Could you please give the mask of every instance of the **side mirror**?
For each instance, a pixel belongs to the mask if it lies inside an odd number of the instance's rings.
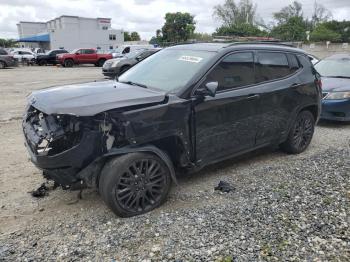
[[[208,95],[212,97],[215,97],[218,86],[218,82],[207,82],[204,87],[197,89],[195,93],[203,96]]]

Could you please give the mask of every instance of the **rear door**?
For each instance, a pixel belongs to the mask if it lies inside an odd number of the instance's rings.
[[[196,156],[198,161],[213,161],[254,147],[258,118],[257,113],[259,98],[255,84],[254,73],[254,52],[236,52],[225,57],[209,72],[202,84],[204,85],[209,82],[218,82],[219,86],[215,97],[206,96],[204,99],[200,97],[194,100],[196,139]]]
[[[296,104],[295,98],[298,97],[296,90],[301,84],[298,74],[300,67],[295,55],[283,52],[267,51],[256,51],[256,79],[260,96],[258,107],[259,123],[257,130],[256,144],[259,145],[268,144],[281,138],[288,130],[288,125],[291,120],[291,115]]]
[[[83,49],[82,52],[83,54],[81,56],[81,61],[83,61],[79,63],[96,63],[97,61],[97,54],[95,50],[91,49]]]

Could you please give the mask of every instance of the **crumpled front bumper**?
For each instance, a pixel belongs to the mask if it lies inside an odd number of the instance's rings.
[[[42,170],[45,177],[54,181],[61,185],[69,186],[79,182],[78,173],[102,154],[103,150],[101,134],[99,131],[89,130],[83,130],[83,133],[78,143],[72,144],[72,147],[69,148],[56,154],[50,154],[49,151],[44,152],[40,152],[36,149],[38,144],[40,143],[40,135],[30,122],[31,121],[24,120],[22,124],[25,141],[25,145],[30,156],[31,161],[33,162],[35,166]]]

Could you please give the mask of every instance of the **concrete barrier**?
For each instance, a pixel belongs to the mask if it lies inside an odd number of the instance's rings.
[[[337,53],[350,53],[350,44],[348,43],[332,43],[328,42],[326,43],[313,43],[309,44],[303,43],[304,44],[299,44],[299,48],[300,47],[307,52],[321,59]]]

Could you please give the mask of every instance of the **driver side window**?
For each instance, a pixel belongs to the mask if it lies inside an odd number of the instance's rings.
[[[236,53],[226,56],[220,63],[216,65],[214,69],[207,75],[206,82],[218,82],[218,91],[226,90],[253,84],[255,83],[254,66],[254,57],[252,52],[239,52],[241,53]]]

